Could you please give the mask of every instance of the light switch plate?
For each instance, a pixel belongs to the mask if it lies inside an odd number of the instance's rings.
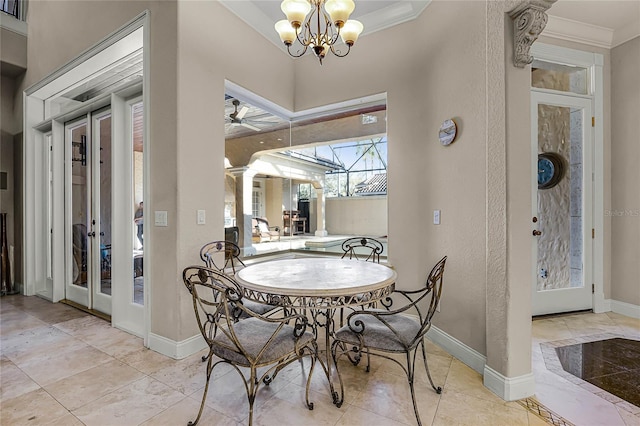
[[[200,225],[205,224],[206,222],[206,211],[204,210],[197,210],[197,224]]]
[[[155,226],[165,227],[168,226],[168,218],[167,211],[155,211]]]
[[[433,215],[433,222],[435,225],[439,225],[440,223],[441,211],[439,210],[434,210]]]

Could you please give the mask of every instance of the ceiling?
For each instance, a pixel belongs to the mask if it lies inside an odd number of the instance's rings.
[[[602,47],[611,48],[640,35],[640,0],[559,0],[548,10],[549,22],[543,34],[548,36],[593,44]],[[432,0],[420,0],[416,1],[402,0],[355,0],[356,7],[351,17],[361,21],[364,25],[363,37],[374,32],[414,19],[423,12],[428,13],[428,7]],[[285,18],[280,9],[281,0],[220,0],[220,2],[253,28],[284,51],[286,50],[274,28],[275,22]],[[435,2],[456,0],[433,0]]]
[[[557,0],[547,12],[549,19],[543,35],[549,37],[584,43],[603,48],[612,48],[640,35],[640,0]],[[400,0],[355,0],[357,6],[351,17],[363,22],[365,29],[361,37],[414,19],[422,13],[428,13],[428,6],[433,1],[455,1],[453,0],[420,0],[416,1]],[[274,23],[285,17],[280,8],[281,0],[220,0],[220,2],[258,32],[286,52],[285,48],[274,28]],[[249,136],[257,131],[248,127],[231,123],[229,116],[235,109],[232,100],[238,98],[241,103],[239,107],[247,106],[248,110],[244,116],[245,122],[262,131],[280,129],[288,126],[289,121],[266,112],[270,108],[252,105],[254,100],[249,97],[227,95],[225,101],[225,130],[227,139]]]

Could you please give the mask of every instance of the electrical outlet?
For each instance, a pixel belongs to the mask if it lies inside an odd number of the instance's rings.
[[[433,222],[435,225],[439,225],[440,224],[441,212],[440,210],[434,210],[433,215]]]

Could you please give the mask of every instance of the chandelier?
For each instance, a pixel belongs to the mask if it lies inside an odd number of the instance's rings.
[[[310,46],[322,65],[323,57],[330,51],[336,56],[343,57],[347,55],[363,29],[363,25],[359,21],[348,19],[355,7],[353,0],[284,0],[280,5],[287,18],[276,23],[275,28],[287,48],[289,54],[294,57],[301,57]],[[345,44],[347,49],[344,53],[335,46],[340,37]],[[292,52],[292,46],[297,39],[302,48]]]

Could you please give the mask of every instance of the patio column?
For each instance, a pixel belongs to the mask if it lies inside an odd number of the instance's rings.
[[[329,235],[325,227],[325,195],[322,187],[319,182],[313,182],[314,189],[315,189],[317,194],[316,209],[317,213],[316,218],[316,227],[315,236],[323,237]]]
[[[236,223],[239,228],[239,245],[245,256],[255,254],[256,252],[252,245],[252,200],[253,178],[257,172],[245,167],[228,170],[234,176],[236,181],[235,190],[236,210],[235,208]]]

